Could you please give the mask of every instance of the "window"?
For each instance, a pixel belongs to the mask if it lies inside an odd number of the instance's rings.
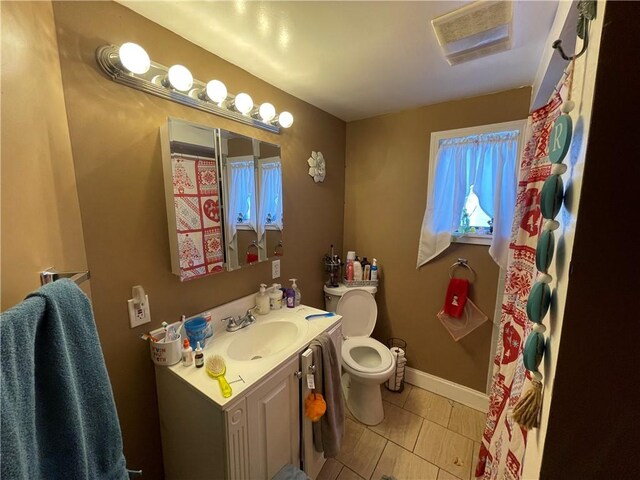
[[[418,267],[434,258],[447,248],[452,241],[458,242],[491,245],[490,254],[495,259],[504,257],[511,229],[517,184],[518,161],[525,121],[518,121],[449,131],[435,132],[431,135],[431,151],[430,155],[427,204],[421,234],[418,259]]]
[[[260,239],[266,230],[282,230],[283,226],[282,184],[281,163],[281,157],[272,157],[259,160],[260,196],[260,201],[258,229],[258,235]]]
[[[255,164],[252,156],[245,156],[243,157],[228,157],[226,160],[226,167],[227,181],[229,192],[229,203],[228,226],[230,238],[233,238],[237,229],[251,229],[256,230],[256,202],[255,179]]]

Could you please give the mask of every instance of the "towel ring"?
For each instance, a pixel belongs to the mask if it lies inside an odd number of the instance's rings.
[[[468,260],[463,258],[458,258],[457,262],[451,265],[449,272],[449,277],[454,279],[454,273],[456,269],[460,267],[468,269],[471,273],[471,277],[470,282],[474,282],[476,278],[476,273],[474,269],[468,264]]]
[[[283,244],[282,240],[275,246],[274,251],[274,256],[282,256],[283,254]]]

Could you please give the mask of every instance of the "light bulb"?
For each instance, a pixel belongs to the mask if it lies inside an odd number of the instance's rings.
[[[293,115],[288,112],[284,111],[279,114],[278,118],[278,122],[282,128],[290,128],[294,121]]]
[[[221,81],[217,80],[212,80],[207,83],[206,88],[206,94],[209,99],[215,103],[219,104],[224,101],[227,97],[228,92],[226,86]]]
[[[119,60],[123,67],[130,72],[136,74],[144,74],[150,69],[150,59],[146,51],[140,46],[132,42],[128,42],[119,47],[118,54]]]
[[[262,120],[266,122],[270,121],[275,117],[276,113],[275,108],[272,104],[268,103],[262,103],[259,108],[259,114]]]
[[[171,86],[175,89],[181,91],[187,91],[192,88],[193,82],[193,77],[189,70],[185,67],[181,65],[174,65],[168,69],[168,80]]]
[[[235,97],[234,104],[236,109],[243,114],[248,114],[252,110],[253,106],[253,100],[248,94],[244,93],[240,93]]]

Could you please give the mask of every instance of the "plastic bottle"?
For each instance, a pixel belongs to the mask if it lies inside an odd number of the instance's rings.
[[[184,366],[188,366],[192,365],[194,360],[193,355],[193,350],[187,338],[185,338],[183,342],[182,357],[182,365]]]
[[[347,260],[346,273],[346,280],[351,281],[353,280],[354,273],[353,266],[353,261],[351,260]]]
[[[256,296],[256,304],[257,308],[256,310],[258,314],[263,315],[268,314],[270,310],[270,298],[266,291],[266,284],[260,284],[260,288],[259,292]]]
[[[270,310],[277,310],[282,308],[282,291],[280,290],[281,286],[280,284],[274,283],[271,288],[269,293],[270,303]]]
[[[297,285],[297,279],[293,278],[295,279],[289,279],[292,283],[292,287],[291,287],[293,290],[295,295],[294,304],[297,308],[301,303],[301,292]]]
[[[370,272],[371,273],[370,278],[373,281],[378,279],[378,272],[377,261],[374,257]]]
[[[287,308],[294,308],[295,304],[295,292],[293,288],[290,288],[286,289],[286,304]]]
[[[354,262],[353,263],[353,280],[355,281],[359,281],[363,280],[363,275],[362,266],[357,256]]]
[[[195,352],[195,367],[197,368],[201,368],[204,364],[204,355],[202,351],[202,349],[200,345],[200,342],[197,342],[197,344]]]
[[[365,256],[361,262],[361,264],[363,272],[363,280],[370,280],[370,263],[368,262],[366,257]]]

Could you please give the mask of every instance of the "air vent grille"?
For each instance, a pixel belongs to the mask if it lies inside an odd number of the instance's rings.
[[[512,31],[512,1],[477,1],[432,20],[432,25],[439,43],[449,64],[454,65],[510,49],[512,45],[511,41]]]

